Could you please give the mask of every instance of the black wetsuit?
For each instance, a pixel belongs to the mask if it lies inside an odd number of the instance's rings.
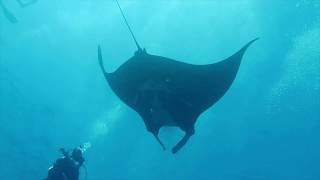
[[[49,169],[48,173],[48,177],[44,180],[78,180],[79,178],[79,168],[81,167],[82,163],[78,163],[76,162],[71,158],[67,156],[64,156],[64,157],[57,159],[53,166]]]

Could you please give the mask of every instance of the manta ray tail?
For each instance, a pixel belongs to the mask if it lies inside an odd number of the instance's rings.
[[[130,31],[132,37],[138,49],[138,51],[141,51],[142,49],[139,44],[129,24],[120,5],[118,1],[119,0],[116,0],[117,5],[120,11],[125,22],[127,26],[129,31]]]

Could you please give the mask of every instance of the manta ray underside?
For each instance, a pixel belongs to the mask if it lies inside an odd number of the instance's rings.
[[[178,152],[195,132],[194,126],[198,116],[213,105],[224,95],[231,85],[235,78],[242,58],[246,50],[257,38],[248,43],[232,56],[222,61],[216,63],[205,65],[194,65],[181,62],[164,57],[149,54],[144,50],[139,49],[134,56],[124,63],[114,73],[107,73],[104,68],[102,60],[101,47],[98,48],[98,56],[100,65],[105,77],[113,91],[122,101],[133,109],[140,115],[144,122],[148,131],[152,133],[164,149],[166,148],[158,137],[159,129],[164,126],[174,126],[178,127],[185,132],[185,136],[178,142],[172,150],[173,153]]]

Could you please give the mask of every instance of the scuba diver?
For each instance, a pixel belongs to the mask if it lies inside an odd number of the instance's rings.
[[[81,146],[74,148],[71,154],[71,155],[63,148],[60,149],[61,153],[62,153],[63,157],[57,159],[53,165],[49,168],[48,172],[48,176],[43,180],[79,180],[79,170],[80,168],[83,164],[85,160],[83,157],[83,153],[85,150],[82,145]]]

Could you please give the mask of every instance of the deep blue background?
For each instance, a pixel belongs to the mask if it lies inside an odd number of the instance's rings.
[[[58,149],[62,147],[71,148],[82,143],[89,142],[93,146],[85,153],[88,176],[87,180],[214,180],[320,180],[320,0],[230,0],[226,1],[214,0],[162,0],[120,1],[131,25],[141,45],[147,49],[149,53],[160,55],[195,64],[203,64],[216,62],[231,55],[252,38],[262,38],[250,47],[244,57],[237,78],[229,91],[219,102],[200,117],[196,125],[196,133],[185,147],[177,155],[172,155],[169,151],[163,152],[153,136],[146,131],[141,118],[118,99],[106,83],[97,63],[97,45],[102,44],[106,69],[111,72],[132,56],[136,48],[124,24],[116,4],[113,0],[42,0],[31,6],[22,9],[14,0],[1,0],[18,19],[18,23],[12,25],[0,10],[0,179],[21,180],[41,179],[46,175],[47,169],[59,155]],[[181,130],[174,128],[163,128],[160,133],[160,137],[166,145],[172,147],[182,135]],[[84,178],[84,169],[80,173]]]

